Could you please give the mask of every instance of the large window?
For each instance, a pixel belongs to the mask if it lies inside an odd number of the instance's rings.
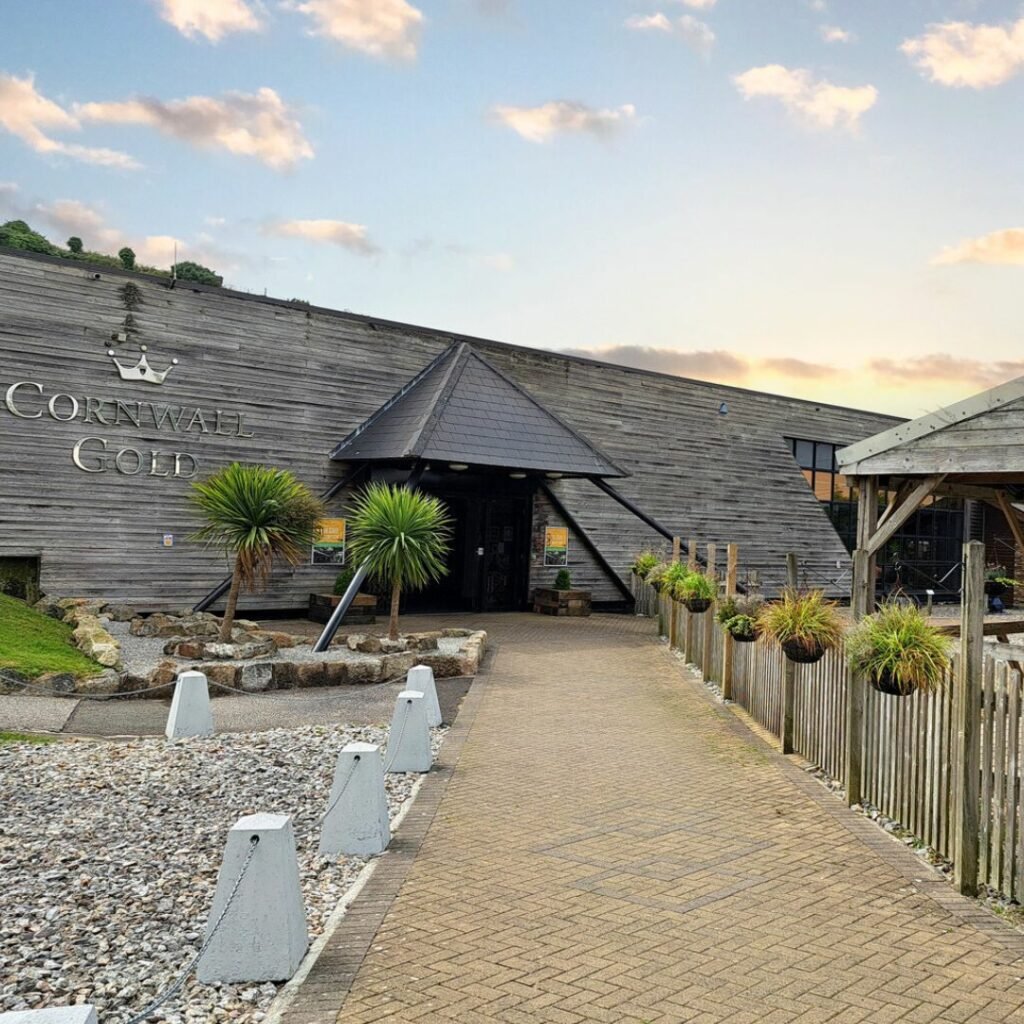
[[[960,582],[960,554],[964,533],[964,512],[960,500],[930,499],[908,521],[879,554],[879,588],[882,596],[901,590],[922,597],[928,589],[934,590],[937,599],[957,599]],[[813,493],[826,507],[827,514],[847,549],[852,552],[856,545],[857,525],[857,490],[837,469],[834,454],[839,446],[830,443],[787,437],[791,451]],[[889,494],[883,485],[879,494],[880,508],[888,504]]]

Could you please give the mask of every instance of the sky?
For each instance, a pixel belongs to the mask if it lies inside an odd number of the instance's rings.
[[[111,252],[128,243],[143,261],[168,267],[176,254],[216,268],[230,287],[464,333],[823,401],[915,416],[1024,373],[1024,3],[1011,0],[31,0],[5,0],[0,45],[0,220],[21,217],[56,243],[78,234],[88,247]]]

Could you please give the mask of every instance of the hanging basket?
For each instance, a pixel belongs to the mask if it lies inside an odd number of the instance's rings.
[[[871,675],[868,680],[870,686],[878,692],[887,695],[901,698],[910,696],[913,690],[902,690],[890,671],[877,674]]]
[[[984,587],[984,593],[989,597],[1001,597],[1007,592],[1008,588],[1005,584],[996,580],[990,580],[985,582]]]
[[[712,600],[709,598],[690,598],[684,600],[684,604],[689,612],[698,614],[706,612],[712,606]]]
[[[730,635],[735,642],[742,643],[752,643],[756,641],[758,637],[756,632],[742,633],[735,633],[730,631]]]
[[[786,657],[792,662],[802,664],[813,664],[821,660],[826,652],[826,648],[817,646],[812,648],[807,647],[798,641],[789,640],[782,642],[781,646]]]

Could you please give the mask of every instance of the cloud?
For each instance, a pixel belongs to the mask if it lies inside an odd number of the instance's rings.
[[[567,101],[554,101],[535,107],[494,106],[491,113],[501,122],[525,139],[537,143],[544,143],[560,134],[587,134],[602,138],[609,138],[618,132],[635,117],[635,107],[629,103],[614,109],[596,109],[579,102]]]
[[[823,40],[828,43],[841,43],[852,42],[856,38],[853,33],[840,27],[835,26],[824,25],[820,27],[820,32]]]
[[[253,94],[230,92],[220,97],[194,96],[181,100],[167,101],[146,97],[114,102],[88,103],[76,106],[75,111],[82,119],[109,123],[145,125],[201,148],[220,148],[236,155],[250,156],[277,170],[288,170],[300,160],[313,158],[315,152],[305,137],[295,112],[273,89],[264,87]]]
[[[310,34],[327,38],[349,48],[377,57],[410,60],[416,57],[424,16],[421,11],[404,0],[292,0],[288,0],[283,6],[287,9],[306,15],[312,24]]]
[[[860,117],[877,103],[878,93],[874,86],[847,87],[838,86],[824,79],[815,79],[807,69],[790,69],[777,64],[753,68],[734,77],[734,82],[741,94],[747,99],[762,97],[777,99],[788,109],[815,127],[822,128],[844,127],[852,129],[858,125]]]
[[[746,379],[751,369],[749,361],[723,350],[690,351],[634,345],[616,345],[596,348],[577,348],[561,350],[564,354],[599,360],[673,375],[713,379],[720,381],[734,381]]]
[[[334,245],[364,255],[374,255],[381,250],[369,239],[366,226],[330,219],[311,219],[309,220],[286,220],[273,222],[265,228],[267,233],[283,237],[301,238],[305,240]]]
[[[825,379],[836,376],[841,371],[836,367],[824,364],[814,363],[795,358],[785,357],[763,359],[759,365],[765,370],[783,376],[794,378],[813,380]]]
[[[256,31],[262,27],[261,21],[251,6],[244,0],[157,0],[162,19],[172,25],[183,35],[190,39],[203,35],[210,43],[216,43],[229,33]]]
[[[672,32],[672,23],[664,13],[658,12],[650,15],[634,15],[626,19],[625,26],[633,31],[659,31],[667,33]]]
[[[1024,265],[1024,229],[1016,228],[996,231],[977,238],[965,240],[954,246],[947,247],[931,260],[932,265],[950,265],[966,263],[977,263],[999,265]]]
[[[900,48],[930,80],[948,86],[980,89],[1000,85],[1024,69],[1024,17],[1016,22],[1004,25],[972,24],[964,22],[949,22],[930,25],[922,36],[905,41]]]
[[[660,12],[648,15],[635,15],[626,19],[625,26],[634,31],[655,31],[667,34],[676,34],[695,50],[704,55],[709,53],[715,42],[715,34],[707,24],[688,14],[680,17],[674,23],[663,13]]]
[[[869,361],[866,368],[882,383],[890,386],[907,387],[930,383],[961,383],[981,389],[986,389],[1024,375],[1024,360],[1010,360],[990,361],[957,357],[942,353],[937,353],[902,360],[878,359]]]
[[[18,138],[37,153],[59,155],[86,163],[123,169],[137,169],[140,164],[129,155],[112,149],[90,147],[67,143],[53,138],[51,132],[76,131],[81,128],[80,120],[60,106],[37,91],[32,74],[22,78],[0,72],[0,128]]]
[[[705,10],[709,10],[715,6],[718,0],[680,0],[684,5],[693,9]]]

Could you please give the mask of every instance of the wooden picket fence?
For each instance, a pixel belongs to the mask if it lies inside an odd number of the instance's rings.
[[[960,799],[957,771],[959,748],[954,680],[959,669],[959,652],[944,684],[935,693],[893,698],[866,688],[862,797],[951,862],[955,859],[956,820]],[[1022,675],[1016,663],[986,652],[979,722],[981,735],[978,882],[1018,902],[1024,902],[1024,697]],[[841,646],[816,664],[797,666],[794,693],[793,749],[836,781],[846,779],[846,716],[848,674]],[[643,582],[635,581],[638,613],[659,617],[659,632],[701,670],[706,681],[721,685],[726,639],[710,611],[696,616]],[[753,643],[733,643],[733,664],[730,696],[763,728],[781,738],[785,657],[779,647],[759,640]]]

